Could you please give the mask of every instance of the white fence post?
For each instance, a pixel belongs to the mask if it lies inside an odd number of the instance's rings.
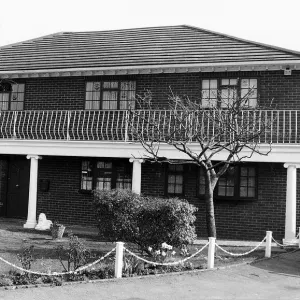
[[[271,251],[272,235],[272,231],[267,231],[266,234],[266,241],[265,256],[266,257],[268,258],[271,257]]]
[[[298,237],[299,249],[300,247],[300,226],[298,229]]]
[[[115,266],[115,278],[121,278],[122,276],[123,259],[123,255],[124,243],[122,242],[116,242],[116,249]]]
[[[214,268],[214,263],[215,247],[215,239],[216,241],[215,237],[209,237],[209,242],[208,257],[207,268],[209,269]]]

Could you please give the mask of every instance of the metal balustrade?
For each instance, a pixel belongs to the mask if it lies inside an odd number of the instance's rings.
[[[147,140],[157,136],[160,131],[160,139],[164,139],[177,131],[180,136],[179,130],[185,131],[185,127],[190,126],[190,133],[201,128],[207,136],[214,135],[218,127],[212,122],[213,116],[209,117],[205,111],[196,117],[192,115],[185,119],[185,123],[178,125],[171,110],[137,110],[132,113],[126,110],[43,110],[45,111],[36,110],[34,111],[0,111],[0,139],[33,140],[53,140],[84,141],[116,141],[131,142],[137,140],[137,134],[141,135]],[[246,111],[246,109],[238,119],[247,122],[250,131],[252,125],[258,128],[269,121],[269,126],[259,138],[259,143],[283,143],[293,144],[300,143],[300,138],[298,134],[300,127],[298,120],[299,111],[295,110],[276,110]],[[226,133],[222,139],[226,140]],[[153,126],[154,122],[158,126]]]

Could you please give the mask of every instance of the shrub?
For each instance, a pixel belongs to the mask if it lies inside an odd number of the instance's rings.
[[[194,223],[196,218],[194,214],[197,209],[186,201],[177,198],[165,199],[154,197],[147,197],[138,195],[128,190],[114,190],[110,191],[94,191],[94,201],[99,232],[101,238],[111,241],[121,241],[133,243],[137,245],[144,251],[151,255],[151,251],[148,251],[148,247],[155,249],[159,248],[163,242],[170,244],[176,247],[192,243],[196,236]]]
[[[69,238],[69,242],[67,250],[66,248],[65,250],[63,246],[58,246],[56,250],[61,264],[66,272],[73,271],[86,264],[91,256],[91,253],[79,239],[76,235],[74,235],[70,232],[68,236]],[[64,261],[65,258],[67,261],[67,265],[66,267],[63,261]]]

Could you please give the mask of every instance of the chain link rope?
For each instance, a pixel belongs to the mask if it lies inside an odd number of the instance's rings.
[[[217,248],[228,254],[232,256],[244,256],[249,254],[253,252],[262,245],[262,244],[266,239],[266,237],[264,237],[264,239],[254,248],[247,252],[243,253],[232,253],[226,250],[217,244],[217,243],[215,244]]]
[[[292,243],[286,243],[285,245],[278,242],[272,237],[272,239],[277,245],[281,247],[295,246],[298,244]]]
[[[161,266],[170,266],[179,264],[183,263],[188,260],[194,257],[204,250],[209,244],[209,241],[207,244],[203,246],[200,250],[196,251],[195,253],[188,257],[179,261],[167,263],[161,263],[150,261],[141,257],[140,257],[133,252],[128,249],[125,246],[124,249],[125,251],[139,260],[143,261],[152,265]]]
[[[113,248],[113,249],[100,258],[93,262],[87,265],[81,267],[73,271],[64,272],[60,272],[46,273],[28,270],[27,270],[12,263],[11,263],[3,258],[1,257],[0,256],[0,261],[1,261],[21,271],[31,274],[45,276],[59,276],[72,274],[76,274],[81,271],[86,269],[98,263],[102,260],[106,258],[108,256],[113,252],[114,252],[116,248]]]

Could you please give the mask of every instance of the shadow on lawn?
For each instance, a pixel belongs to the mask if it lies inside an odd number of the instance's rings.
[[[286,253],[278,254],[280,255],[275,255],[269,259],[259,261],[251,263],[252,266],[268,271],[272,273],[282,273],[288,275],[295,275],[300,276],[300,249],[290,248],[288,248]]]

